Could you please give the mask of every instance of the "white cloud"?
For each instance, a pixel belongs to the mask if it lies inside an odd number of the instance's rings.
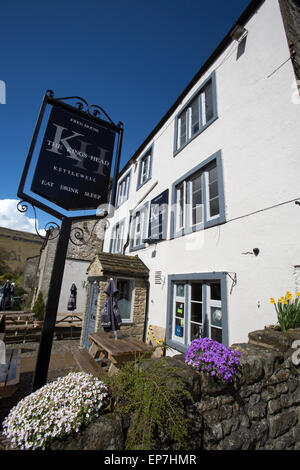
[[[0,227],[3,227],[11,229],[24,231],[32,233],[36,233],[35,226],[35,219],[27,216],[26,213],[20,212],[17,207],[19,200],[11,199],[0,199]],[[39,230],[40,235],[45,235],[45,230]],[[28,213],[30,210],[30,205],[28,205]]]

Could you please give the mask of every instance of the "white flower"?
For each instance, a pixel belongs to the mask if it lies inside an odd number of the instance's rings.
[[[46,448],[50,443],[52,439],[58,436],[62,437],[73,432],[78,432],[81,426],[98,415],[98,410],[107,406],[109,399],[108,388],[101,380],[89,374],[78,372],[69,374],[45,386],[23,399],[12,409],[3,423],[4,434],[13,446],[17,446],[23,449],[30,449]]]

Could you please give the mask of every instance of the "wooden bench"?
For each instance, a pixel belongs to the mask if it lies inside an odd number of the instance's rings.
[[[78,349],[73,352],[73,356],[79,368],[84,372],[91,374],[95,376],[103,376],[106,374],[105,373],[103,369],[99,363],[94,359],[92,357],[86,349],[82,348]]]
[[[7,397],[13,394],[17,388],[20,378],[20,349],[11,349],[6,351],[6,364],[0,364],[0,397],[2,398]]]

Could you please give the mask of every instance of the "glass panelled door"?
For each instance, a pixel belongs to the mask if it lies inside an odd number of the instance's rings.
[[[173,312],[174,312],[173,316],[173,320],[172,335],[175,340],[184,343],[185,325],[185,284],[177,283],[179,284],[174,284],[174,293]]]

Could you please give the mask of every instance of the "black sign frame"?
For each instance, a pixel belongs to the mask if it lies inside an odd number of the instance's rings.
[[[115,205],[116,191],[116,182],[119,171],[121,150],[123,137],[123,122],[115,124],[103,109],[97,105],[89,105],[83,98],[75,96],[60,98],[54,98],[54,94],[52,90],[47,90],[44,96],[35,128],[29,150],[20,181],[17,196],[21,199],[46,212],[62,221],[66,216],[58,210],[51,207],[29,194],[25,193],[25,185],[36,145],[41,126],[43,120],[47,105],[65,110],[92,123],[97,124],[118,134],[118,138],[115,164],[110,203],[113,207]],[[75,99],[80,100],[77,104],[78,107],[72,106],[63,100]],[[72,218],[75,220],[91,219],[93,216],[78,216]],[[104,114],[107,120],[103,119],[97,116]]]
[[[101,214],[67,217],[63,214],[28,194],[26,194],[24,189],[41,126],[47,105],[51,105],[66,110],[75,115],[113,131],[118,134],[118,140],[115,161],[114,175],[112,183],[110,203],[112,210],[115,204],[116,194],[116,186],[120,162],[123,133],[123,124],[120,122],[116,125],[99,105],[90,105],[83,99],[76,96],[61,98],[54,98],[54,94],[52,90],[48,90],[44,96],[27,157],[21,178],[17,194],[19,198],[44,211],[60,220],[61,224],[54,260],[44,315],[44,319],[33,380],[32,393],[46,384],[50,359],[58,306],[62,283],[68,246],[70,238],[72,223],[74,222],[95,219],[100,220],[104,218],[108,215],[107,211]],[[64,101],[70,99],[78,99],[77,107],[72,106]],[[97,115],[104,115],[107,120],[102,119]]]

